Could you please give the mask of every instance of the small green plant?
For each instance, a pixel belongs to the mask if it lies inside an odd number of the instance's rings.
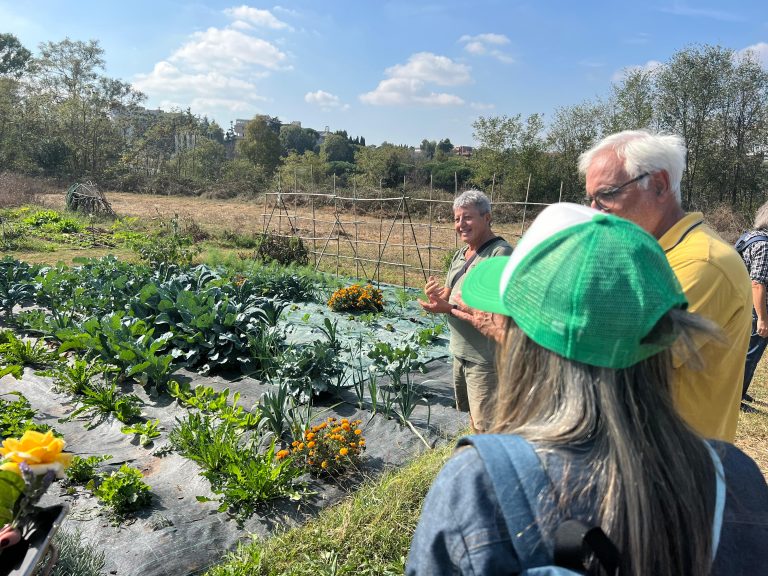
[[[370,284],[363,286],[355,283],[350,286],[340,288],[333,293],[328,301],[328,305],[334,312],[382,312],[384,305],[383,294],[381,290]]]
[[[10,437],[20,437],[28,430],[33,430],[44,433],[52,428],[50,426],[36,423],[32,420],[36,413],[25,396],[21,393],[17,391],[13,391],[0,395],[0,440]],[[4,399],[2,396],[15,396],[16,400]]]
[[[85,458],[75,455],[72,459],[70,466],[66,470],[66,476],[68,484],[85,485],[96,478],[96,474],[95,470],[98,465],[112,458],[112,455],[90,456]]]
[[[77,397],[77,407],[70,415],[60,421],[69,421],[79,417],[91,420],[86,428],[91,428],[97,425],[112,413],[120,422],[127,423],[140,415],[141,411],[140,407],[141,403],[140,399],[132,394],[121,394],[117,388],[116,381],[110,384],[104,383],[96,383],[84,388],[82,395]]]
[[[42,340],[31,341],[18,338],[11,333],[6,332],[4,339],[7,340],[0,344],[0,364],[16,364],[26,366],[42,366],[54,362],[57,358],[57,354]]]
[[[29,227],[48,233],[75,233],[80,232],[83,228],[83,224],[75,218],[65,216],[53,210],[40,210],[22,219],[22,222]]]
[[[87,542],[79,530],[69,531],[60,529],[56,534],[53,541],[58,551],[59,555],[50,576],[100,576],[104,574],[105,558],[105,553],[92,544]]]
[[[359,427],[361,420],[349,421],[346,417],[339,420],[334,417],[328,417],[325,421],[304,430],[302,436],[292,442],[290,454],[310,471],[315,474],[323,474],[338,475],[343,473],[352,466],[359,464],[361,454],[365,449],[366,442]],[[278,452],[278,458],[288,456],[288,451]]]
[[[295,482],[303,471],[291,458],[276,457],[274,437],[266,453],[259,453],[255,447],[256,439],[245,439],[244,434],[229,422],[217,422],[209,415],[192,413],[175,427],[169,435],[170,444],[184,456],[198,463],[203,469],[202,475],[209,480],[213,492],[219,495],[219,511],[229,511],[242,519],[252,514],[258,505],[268,500],[286,496],[295,498],[299,496]],[[198,496],[199,501],[209,501],[208,497]]]
[[[121,432],[125,434],[139,434],[139,444],[144,447],[146,447],[153,443],[154,439],[160,436],[160,431],[161,427],[158,420],[156,420],[122,427]]]
[[[142,473],[137,469],[124,464],[119,469],[108,475],[102,475],[100,483],[93,491],[94,495],[118,517],[122,517],[131,512],[142,508],[151,502],[152,495],[151,488],[144,482]]]
[[[81,358],[75,358],[71,364],[66,362],[61,362],[49,370],[38,372],[39,375],[50,376],[53,378],[53,387],[55,391],[67,393],[71,395],[76,395],[83,394],[85,389],[89,387],[93,379],[113,373],[118,370],[116,367],[105,363],[98,359],[88,360]]]

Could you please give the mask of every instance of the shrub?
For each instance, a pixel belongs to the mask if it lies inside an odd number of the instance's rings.
[[[101,463],[113,457],[111,455],[91,456],[86,458],[76,455],[72,459],[70,466],[66,470],[66,477],[69,484],[85,485],[96,477],[95,468]]]
[[[337,312],[349,311],[354,312],[382,312],[384,305],[382,291],[369,283],[364,287],[358,284],[354,284],[348,287],[343,287],[334,292],[328,302],[328,306],[333,310]]]
[[[254,258],[263,260],[267,262],[275,262],[285,265],[292,264],[305,265],[309,262],[307,249],[302,239],[296,236],[284,236],[268,232],[259,236],[258,245],[254,253]]]
[[[292,454],[295,460],[302,463],[311,473],[336,475],[344,473],[350,466],[358,464],[366,442],[359,427],[361,420],[350,421],[346,418],[338,420],[334,417],[330,417],[323,422],[304,431],[302,438],[293,441],[291,451],[285,450],[278,452],[277,457],[281,459]]]

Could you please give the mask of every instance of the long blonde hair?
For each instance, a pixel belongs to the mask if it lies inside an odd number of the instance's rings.
[[[563,454],[567,466],[562,481],[555,488],[559,511],[567,515],[570,509],[583,508],[585,498],[598,503],[597,521],[622,552],[621,574],[667,576],[708,574],[711,568],[714,495],[715,469],[705,444],[677,415],[671,400],[672,361],[669,349],[626,369],[616,370],[596,367],[563,358],[533,342],[511,321],[504,343],[496,356],[499,379],[497,410],[493,433],[516,433],[533,442],[539,454],[551,451]],[[670,330],[679,335],[678,345],[692,345],[693,332],[705,332],[716,338],[712,323],[682,311],[671,310],[651,337],[668,337]],[[586,482],[575,491],[566,489],[568,450],[586,451]],[[597,570],[594,560],[589,568]]]

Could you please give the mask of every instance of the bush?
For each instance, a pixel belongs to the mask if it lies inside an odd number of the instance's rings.
[[[349,311],[354,312],[379,312],[383,311],[384,304],[382,291],[370,284],[363,287],[358,284],[354,284],[348,287],[344,287],[339,289],[334,292],[328,302],[328,306],[334,311],[339,312]]]
[[[137,510],[149,504],[152,497],[151,488],[144,482],[142,473],[137,469],[123,464],[120,469],[103,478],[102,483],[93,491],[97,498],[106,505],[118,516],[122,516],[129,512]]]
[[[268,262],[276,262],[280,264],[286,265],[294,263],[300,265],[304,265],[308,264],[308,251],[302,239],[296,236],[283,236],[268,232],[260,235],[257,248],[254,253],[254,257]]]

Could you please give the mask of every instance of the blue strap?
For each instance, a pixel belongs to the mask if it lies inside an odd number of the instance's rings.
[[[511,541],[519,560],[521,568],[543,566],[552,563],[553,553],[551,543],[542,538],[537,521],[538,516],[537,511],[541,506],[542,498],[552,498],[551,484],[533,447],[523,438],[513,435],[500,435],[482,434],[460,439],[457,445],[473,445],[482,459],[494,488],[498,502],[506,522]]]

